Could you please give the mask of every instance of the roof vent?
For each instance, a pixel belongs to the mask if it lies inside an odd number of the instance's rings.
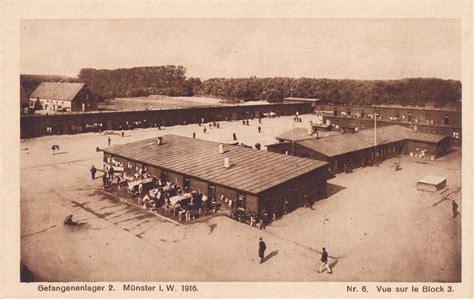
[[[222,154],[224,153],[224,145],[223,144],[219,144],[219,153]]]
[[[225,159],[224,157],[224,167],[226,168],[230,168],[231,164],[230,163],[230,158],[226,157]]]
[[[163,143],[162,137],[157,137],[157,143],[158,145],[162,145]]]

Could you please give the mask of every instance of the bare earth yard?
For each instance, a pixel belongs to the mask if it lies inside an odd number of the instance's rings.
[[[301,208],[285,216],[262,231],[234,221],[224,216],[210,218],[206,221],[187,225],[178,225],[129,205],[103,192],[100,179],[91,180],[89,170],[92,164],[101,166],[102,153],[95,151],[96,146],[106,147],[108,136],[100,133],[89,133],[80,135],[50,136],[21,141],[21,258],[33,273],[35,280],[46,281],[418,281],[457,282],[461,280],[461,214],[453,220],[450,198],[455,198],[461,208],[461,153],[457,150],[436,161],[427,161],[405,156],[400,159],[403,170],[394,173],[392,160],[388,160],[375,167],[356,169],[352,174],[342,174],[329,181],[329,198],[317,202],[313,210]],[[263,145],[275,142],[274,136],[291,128],[291,117],[263,119],[263,133],[258,135],[256,119],[251,121],[251,126],[244,126],[239,122],[221,122],[221,129],[211,128],[204,134],[198,125],[168,127],[160,131],[155,128],[126,131],[125,136],[111,135],[113,145],[170,133],[191,136],[194,131],[199,138],[217,141],[229,141],[234,131],[241,142],[252,145],[259,141]],[[415,182],[426,175],[438,175],[447,177],[449,190],[442,193],[417,192]],[[317,273],[322,246],[328,249],[334,274]],[[264,237],[270,257],[263,265],[258,263],[258,237]],[[77,219],[88,223],[80,227],[66,227],[61,223],[67,214],[74,214]],[[303,115],[303,122],[296,125],[305,127],[315,116]],[[51,147],[54,143],[61,146],[61,153],[52,156]]]

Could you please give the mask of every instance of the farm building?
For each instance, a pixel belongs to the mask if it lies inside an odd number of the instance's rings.
[[[294,149],[294,155],[297,156],[310,158],[329,162],[331,171],[335,173],[343,171],[345,166],[352,168],[364,166],[401,154],[409,154],[416,157],[427,159],[435,159],[445,154],[450,151],[450,138],[446,136],[441,135],[417,132],[411,129],[397,125],[376,128],[377,136],[375,144],[374,129],[361,130],[355,133],[348,133],[319,139],[313,138],[295,142]],[[280,146],[268,147],[269,151],[284,153],[288,151],[288,147],[285,143]]]
[[[29,101],[30,108],[35,108],[36,101],[40,102],[42,110],[57,112],[67,112],[90,111],[97,110],[97,98],[85,84],[86,83],[72,83],[50,82],[43,82],[38,86],[30,96]]]
[[[328,177],[327,162],[277,154],[234,145],[225,144],[173,135],[165,135],[160,137],[111,147],[104,149],[104,164],[117,163],[123,166],[125,177],[129,177],[139,172],[145,171],[156,179],[179,184],[185,190],[191,190],[203,193],[210,199],[219,201],[223,208],[231,211],[238,210],[253,213],[260,213],[262,209],[268,210],[283,210],[285,204],[288,211],[304,205],[305,196],[317,199],[325,196],[326,188],[326,181]]]

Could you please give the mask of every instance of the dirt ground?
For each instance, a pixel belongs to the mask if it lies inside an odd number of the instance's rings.
[[[252,119],[250,127],[238,122],[221,122],[221,129],[211,128],[204,134],[198,125],[168,127],[160,131],[155,128],[126,131],[124,137],[94,133],[36,138],[21,141],[21,257],[36,281],[376,281],[457,282],[461,280],[461,154],[459,149],[436,161],[421,160],[406,156],[400,158],[402,171],[393,171],[394,160],[386,160],[378,166],[359,169],[350,174],[341,174],[329,181],[329,197],[314,204],[314,210],[301,208],[277,221],[262,231],[221,216],[188,225],[177,224],[132,206],[101,191],[101,179],[91,180],[89,169],[92,165],[101,166],[102,153],[95,151],[96,146],[106,147],[108,135],[112,137],[112,144],[120,144],[170,133],[191,136],[194,131],[199,138],[217,141],[229,141],[235,131],[240,142],[252,145],[259,141],[263,145],[276,142],[272,137],[292,128],[291,117],[262,120],[262,134],[257,132],[258,122]],[[447,176],[448,188],[444,193],[430,193],[416,190],[416,181],[426,175]],[[333,274],[317,273],[322,246],[328,249]],[[260,265],[258,261],[258,237],[263,237],[267,244],[266,261]],[[66,227],[61,223],[68,213],[85,224],[78,227]],[[453,219],[451,198],[458,202],[460,215]],[[299,127],[306,127],[309,120],[316,120],[313,115],[304,115]],[[51,149],[52,144],[59,144],[62,150],[53,156]]]

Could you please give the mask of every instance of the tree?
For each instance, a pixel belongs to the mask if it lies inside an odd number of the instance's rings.
[[[34,107],[35,112],[37,110],[43,110],[43,108],[39,99],[38,98],[35,102]]]

